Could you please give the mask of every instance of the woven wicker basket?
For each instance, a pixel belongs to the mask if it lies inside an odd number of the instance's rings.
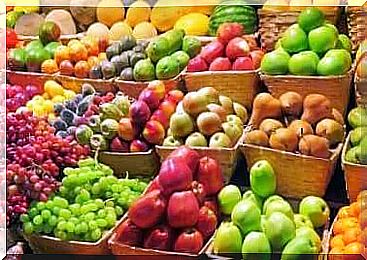
[[[70,40],[77,39],[82,39],[85,35],[85,33],[77,33],[79,34],[67,35],[62,35],[60,36],[60,40],[65,46]],[[38,40],[40,38],[37,36],[29,36],[19,35],[18,38],[19,41],[23,42],[23,46],[24,45],[34,40]]]
[[[56,79],[61,83],[63,87],[74,91],[76,92],[80,92],[83,84],[88,83],[92,85],[98,93],[99,92],[103,93],[110,92],[115,92],[117,91],[113,79],[108,80],[98,79],[82,79],[74,77],[57,74]]]
[[[345,156],[347,152],[351,147],[350,142],[350,138],[351,134],[349,134],[344,145],[342,153],[342,163],[346,185],[347,192],[350,202],[354,202],[361,191],[367,189],[367,165],[362,165],[349,162],[345,160]]]
[[[348,7],[347,10],[347,17],[348,27],[349,37],[351,38],[353,45],[353,51],[357,51],[359,43],[365,39],[366,39],[367,35],[367,6],[354,6],[352,7]]]
[[[346,114],[350,96],[351,84],[353,77],[354,69],[351,69],[346,75],[338,76],[304,76],[284,75],[274,76],[261,74],[261,78],[271,94],[277,98],[284,93],[290,91],[294,91],[300,94],[303,98],[309,94],[321,94],[328,98],[337,110],[338,110],[344,115]]]
[[[356,102],[358,105],[362,105],[366,106],[367,104],[367,79],[365,78],[359,78],[356,73],[354,81],[355,93]],[[356,68],[358,72],[358,67],[362,61],[362,60],[366,59],[367,61],[367,52],[364,52],[359,58],[356,63]]]
[[[261,40],[261,44],[263,48],[267,51],[272,51],[274,48],[276,43],[281,36],[290,25],[297,23],[297,21],[300,11],[282,11],[278,10],[258,9],[259,23],[259,31]],[[336,6],[335,10],[329,11],[324,11],[325,16],[328,21],[336,25],[339,15],[339,10]]]
[[[33,72],[29,72],[13,71],[8,70],[6,71],[7,81],[10,83],[14,85],[18,85],[22,86],[31,85],[37,86],[39,89],[43,89],[45,81],[56,79],[54,74],[37,73]]]
[[[221,95],[225,95],[229,97],[234,101],[240,103],[250,110],[254,98],[260,90],[259,85],[259,80],[258,71],[252,70],[254,71],[212,71],[189,73],[185,73],[183,76],[185,83],[187,91],[195,91],[203,87],[212,87],[218,90]]]

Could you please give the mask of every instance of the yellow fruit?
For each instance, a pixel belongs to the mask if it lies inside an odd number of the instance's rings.
[[[46,100],[43,104],[43,106],[44,110],[48,113],[50,113],[54,111],[54,103],[50,100]]]
[[[43,93],[42,96],[45,100],[48,99],[50,99],[50,97],[48,93]]]
[[[64,96],[58,95],[52,98],[52,102],[56,104],[57,103],[62,103],[66,100]]]
[[[56,119],[56,117],[54,113],[50,113],[48,116],[48,121],[51,122]]]
[[[69,48],[75,44],[82,44],[79,40],[75,39],[73,39],[69,41],[67,45]]]
[[[35,96],[31,99],[35,102],[44,102],[44,100],[45,100],[43,96],[37,95]]]
[[[98,23],[95,23],[90,26],[89,27],[87,31],[87,35],[97,39],[102,38],[107,38],[108,40],[109,34],[109,28],[104,24],[100,23],[96,22]]]
[[[45,92],[48,93],[51,98],[56,97],[54,96],[61,95],[61,97],[64,93],[64,90],[62,86],[55,81],[51,80],[50,80],[46,82],[45,81],[44,88]]]
[[[47,115],[47,113],[42,105],[35,105],[33,108],[33,114],[37,117],[43,117]]]
[[[144,1],[140,0],[138,0],[131,5],[127,11],[126,18],[126,22],[132,27],[134,27],[138,24],[144,21],[149,21],[151,13],[151,9],[149,5],[149,4]]]
[[[125,12],[124,5],[123,7],[122,1],[118,0],[103,0],[98,4],[96,13],[97,15],[97,20],[102,23],[110,27],[116,22],[124,20]]]
[[[65,90],[64,93],[64,97],[68,100],[70,100],[74,98],[76,94],[74,91],[70,90]]]
[[[188,35],[199,36],[203,36],[207,35],[209,24],[209,17],[201,13],[191,13],[181,17],[175,24],[174,28],[177,29],[181,29],[185,30],[187,36]]]
[[[148,39],[157,36],[157,31],[153,24],[152,24],[148,22],[142,22],[138,24],[137,24],[134,29],[133,32],[133,36],[137,39]]]
[[[33,110],[34,102],[35,101],[31,100],[26,103],[26,108],[30,111],[32,111]]]
[[[220,0],[193,0],[189,1],[185,1],[185,4],[191,6],[191,12],[196,12],[205,14],[209,16],[212,14],[215,8],[220,2]]]
[[[111,28],[109,32],[109,36],[111,41],[116,41],[120,40],[123,36],[132,34],[132,28],[125,22],[116,22]]]
[[[268,0],[264,3],[263,8],[264,9],[268,10],[272,10],[287,11],[289,8],[289,2],[286,0]]]

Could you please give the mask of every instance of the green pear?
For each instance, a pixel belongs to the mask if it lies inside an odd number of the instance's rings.
[[[267,209],[268,205],[269,204],[274,201],[281,200],[281,201],[284,200],[281,196],[277,195],[273,195],[269,197],[264,201],[263,206],[262,212],[265,213]]]
[[[228,115],[226,118],[227,122],[231,123],[232,122],[237,125],[241,128],[243,128],[243,124],[241,118],[237,117],[239,116],[233,115]]]
[[[308,237],[313,243],[317,248],[317,252],[319,252],[321,249],[321,240],[319,236],[316,232],[312,227],[308,227],[304,226],[305,227],[301,227],[297,229],[296,230],[296,237]]]
[[[350,136],[351,143],[353,147],[359,145],[360,142],[364,136],[367,136],[367,127],[357,127],[357,128],[351,131],[351,138]]]
[[[270,202],[267,206],[266,211],[264,212],[267,217],[269,216],[275,212],[280,212],[284,214],[290,219],[293,221],[294,217],[294,214],[291,206],[287,201],[283,200],[277,200]]]
[[[176,112],[171,116],[170,123],[170,128],[173,135],[173,136],[178,137],[180,138],[185,137],[192,133],[194,130],[194,123],[190,115],[184,112]]]
[[[303,227],[308,227],[313,228],[313,225],[310,219],[306,216],[299,214],[295,214],[294,217],[294,221],[297,229]]]
[[[257,162],[251,167],[250,172],[250,184],[251,188],[254,192],[256,194],[261,197],[266,198],[274,194],[276,189],[276,177],[273,169],[271,165],[265,160],[262,160]]]
[[[299,213],[303,215],[308,216],[311,221],[313,224],[314,228],[318,228],[324,226],[328,220],[329,218],[330,212],[329,208],[327,204],[322,198],[314,196],[310,196],[303,198],[299,206]]]
[[[284,249],[282,253],[281,260],[291,260],[312,259],[316,259],[318,258],[314,256],[310,256],[306,257],[306,255],[315,254],[319,253],[317,246],[315,246],[313,242],[310,238],[306,237],[296,237],[289,242]]]
[[[250,232],[245,238],[242,247],[242,251],[243,259],[248,260],[270,260],[271,258],[271,247],[269,242],[265,234],[261,232]]]
[[[204,135],[198,132],[196,132],[191,134],[186,138],[185,145],[192,147],[207,147],[208,145],[207,141]]]
[[[294,222],[281,212],[275,212],[269,216],[266,221],[264,227],[264,231],[269,240],[273,250],[273,252],[280,252],[284,248],[287,243],[295,237],[296,231]]]
[[[367,108],[359,106],[351,110],[348,115],[348,121],[351,127],[354,129],[358,127],[366,126],[367,128]]]
[[[248,120],[248,113],[245,107],[240,104],[236,102],[233,102],[233,109],[236,115],[242,120],[243,124],[245,124]]]
[[[310,31],[308,35],[308,41],[310,49],[318,54],[322,54],[326,52],[331,49],[333,49],[336,47],[338,40],[338,34],[334,29],[329,26],[325,25],[318,27]]]
[[[235,145],[242,135],[243,133],[243,127],[237,126],[239,125],[234,122],[226,122],[222,124],[222,128],[225,134],[229,137],[232,142],[233,145]]]
[[[256,205],[256,204],[248,200],[242,200],[235,206],[232,212],[231,217],[233,223],[239,227],[243,235],[245,235],[252,231],[260,231],[261,229],[261,212]]]
[[[249,200],[255,203],[255,204],[260,210],[261,211],[262,209],[263,199],[255,194],[253,191],[249,190],[245,192],[242,197],[242,200]]]
[[[172,147],[177,147],[182,145],[182,141],[172,136],[169,136],[165,138],[163,142],[163,146]]]
[[[239,228],[231,222],[223,222],[216,231],[213,243],[213,251],[215,254],[236,253],[240,253],[242,248],[242,236]]]
[[[218,202],[220,209],[221,212],[226,215],[230,215],[232,213],[233,209],[241,200],[241,193],[238,187],[234,185],[227,185],[219,192],[218,197]]]

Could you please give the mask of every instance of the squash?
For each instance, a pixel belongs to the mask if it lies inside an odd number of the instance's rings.
[[[189,14],[182,16],[175,24],[174,28],[177,29],[182,29],[185,31],[186,35],[199,36],[204,36],[208,34],[209,17],[201,13],[189,13]]]
[[[119,0],[103,0],[98,4],[96,14],[97,12],[97,20],[102,23],[110,27],[117,22],[122,21],[124,20],[125,12],[125,10],[121,1]]]
[[[126,23],[130,25],[131,27],[135,27],[138,24],[145,21],[149,21],[151,12],[151,8],[150,8],[149,4],[144,1],[140,0],[138,0],[131,5],[127,11],[126,18]]]
[[[133,35],[136,39],[140,40],[141,39],[148,39],[157,36],[157,31],[153,24],[152,24],[148,22],[142,22],[138,24],[137,24],[134,29],[133,31]]]

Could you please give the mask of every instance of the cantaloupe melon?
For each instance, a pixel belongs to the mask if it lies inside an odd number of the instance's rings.
[[[189,13],[189,14],[182,16],[175,24],[174,28],[177,29],[182,29],[185,31],[186,35],[199,36],[204,36],[208,34],[209,21],[209,17],[204,14],[200,13]]]
[[[151,8],[150,8],[149,4],[144,1],[140,0],[137,1],[130,5],[129,9],[127,11],[126,17],[126,21],[131,27],[135,27],[138,24],[145,21],[149,21],[151,12]]]
[[[132,35],[132,28],[125,22],[119,21],[121,22],[118,22],[113,25],[112,26],[109,32],[109,36],[111,41],[115,41],[120,40],[122,36],[128,35]]]
[[[60,28],[62,36],[63,35],[67,35],[76,34],[76,28],[75,24],[71,15],[68,11],[57,9],[59,10],[54,10],[49,13],[44,20],[48,21],[52,21],[56,23]]]
[[[302,11],[308,7],[312,5],[312,0],[290,0],[289,6],[289,10],[294,11]]]
[[[98,22],[93,24],[88,28],[87,33],[87,35],[98,38],[109,38],[109,28],[105,25],[101,23]]]
[[[148,39],[157,36],[157,31],[153,24],[152,24],[148,22],[142,22],[138,24],[137,24],[134,29],[133,32],[133,36],[137,39]]]
[[[97,9],[97,20],[102,23],[110,27],[117,22],[122,21],[124,20],[125,12],[125,10],[121,1],[119,0],[103,0],[98,4]]]

